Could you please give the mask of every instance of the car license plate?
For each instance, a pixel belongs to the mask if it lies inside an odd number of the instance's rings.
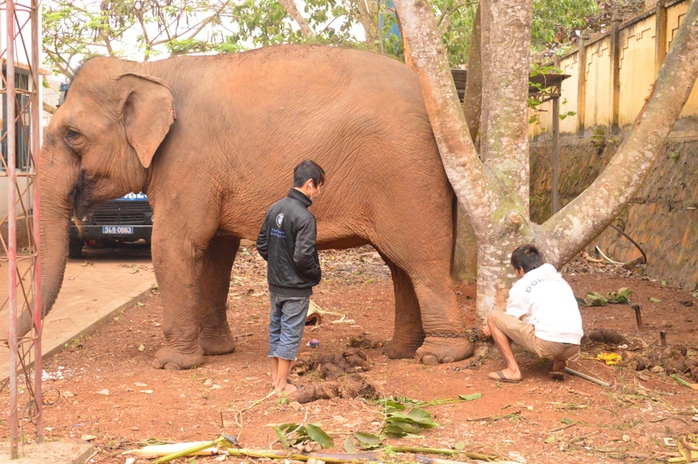
[[[102,231],[103,234],[113,234],[117,235],[128,234],[133,234],[133,227],[127,226],[103,226]]]

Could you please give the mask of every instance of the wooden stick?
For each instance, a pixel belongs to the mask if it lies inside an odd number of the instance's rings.
[[[612,385],[611,384],[598,379],[587,375],[569,368],[570,367],[565,367],[565,371],[569,374],[574,375],[589,381],[605,387],[609,387]]]

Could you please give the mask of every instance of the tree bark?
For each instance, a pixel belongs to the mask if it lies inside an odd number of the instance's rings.
[[[528,218],[529,186],[528,100],[532,9],[531,2],[526,0],[506,1],[484,0],[479,6],[485,10],[481,14],[486,17],[482,45],[482,74],[488,78],[482,81],[483,99],[486,103],[481,120],[481,136],[480,153],[484,163],[494,169],[510,191],[517,196],[527,219]]]
[[[639,189],[649,174],[663,147],[667,137],[687,100],[698,77],[698,2],[694,1],[690,5],[669,52],[661,68],[653,90],[634,126],[606,168],[585,191],[545,223],[542,238],[549,262],[557,266],[564,264],[602,232],[619,214]]]
[[[294,0],[278,0],[279,3],[298,25],[304,38],[311,38],[315,35],[305,18],[302,15],[295,4]]]

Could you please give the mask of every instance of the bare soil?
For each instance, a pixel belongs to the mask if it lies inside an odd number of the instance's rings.
[[[243,448],[283,450],[270,425],[285,423],[317,423],[335,440],[332,452],[341,453],[346,437],[357,431],[379,434],[385,411],[377,399],[390,396],[429,401],[479,393],[483,396],[473,401],[424,407],[441,426],[423,432],[422,438],[385,440],[392,446],[455,447],[512,461],[535,463],[584,462],[657,462],[678,455],[675,444],[682,436],[698,433],[698,392],[679,384],[667,375],[678,370],[688,382],[698,382],[698,343],[698,296],[609,266],[578,259],[564,271],[577,296],[593,291],[604,294],[626,286],[633,291],[631,304],[640,304],[643,328],[637,329],[635,311],[627,304],[581,308],[586,334],[598,329],[616,330],[625,340],[587,342],[583,345],[582,358],[568,367],[612,384],[609,389],[569,374],[563,382],[549,379],[550,363],[515,348],[525,378],[518,385],[489,381],[487,374],[505,367],[501,356],[491,343],[478,340],[476,357],[455,363],[427,367],[412,360],[390,360],[381,353],[381,346],[391,336],[394,316],[393,289],[388,270],[373,249],[366,248],[321,254],[325,281],[316,289],[313,301],[326,312],[317,326],[307,326],[292,381],[297,385],[324,386],[335,397],[302,404],[287,404],[272,397],[252,406],[269,393],[271,380],[267,355],[268,296],[265,279],[266,266],[253,248],[241,249],[231,277],[229,321],[237,340],[236,353],[208,358],[203,366],[187,371],[155,370],[149,365],[154,354],[163,344],[161,300],[156,290],[141,304],[126,311],[88,338],[69,342],[65,351],[45,361],[45,435],[47,440],[90,440],[98,450],[91,463],[125,463],[124,451],[146,444],[211,440],[223,433],[235,436]],[[475,327],[475,286],[465,285],[456,288],[465,327]],[[604,351],[620,354],[624,360],[613,367],[595,358]],[[415,455],[401,454],[388,458],[393,461],[415,461]],[[198,457],[195,462],[216,462],[216,457]],[[24,428],[28,440],[34,435],[31,424]],[[3,390],[0,399],[7,406],[8,390]],[[665,333],[666,347],[660,344],[660,332]],[[446,458],[468,461],[463,455]],[[7,427],[1,429],[7,440]]]

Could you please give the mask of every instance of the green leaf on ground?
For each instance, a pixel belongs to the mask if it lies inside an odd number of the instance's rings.
[[[608,299],[604,296],[597,292],[588,292],[586,296],[590,306],[604,306],[608,303]]]
[[[654,303],[660,303],[663,301],[660,299],[650,297],[649,300],[650,301]]]
[[[354,436],[358,441],[361,448],[366,450],[380,447],[382,444],[382,440],[378,437],[372,434],[363,432],[355,432]]]
[[[465,395],[458,395],[459,398],[465,401],[472,401],[478,399],[482,397],[482,393],[473,393],[475,394]]]
[[[345,439],[344,444],[344,451],[349,454],[353,454],[356,453],[356,449],[352,440],[351,436],[347,436]]]
[[[306,424],[304,427],[306,432],[310,439],[320,444],[324,448],[329,448],[334,447],[334,443],[331,437],[323,430],[319,427],[313,424]]]

